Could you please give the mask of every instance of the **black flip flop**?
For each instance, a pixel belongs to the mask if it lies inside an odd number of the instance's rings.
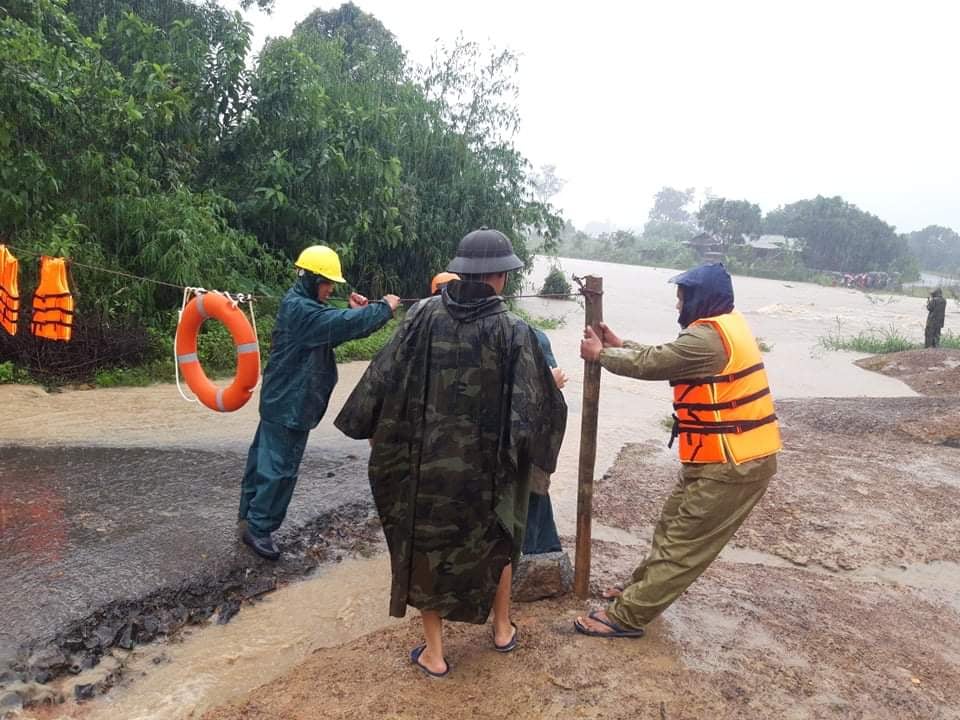
[[[498,645],[496,642],[495,637],[493,642],[495,650],[500,653],[508,653],[513,651],[517,648],[519,639],[519,630],[515,623],[511,622],[511,626],[513,627],[514,631],[510,641],[503,645]]]
[[[447,669],[441,673],[435,672],[424,666],[420,661],[420,657],[426,648],[426,644],[424,644],[414,648],[410,653],[410,660],[417,668],[430,677],[435,678],[444,678],[450,673],[451,667],[444,657],[444,660]]]
[[[642,629],[635,629],[625,628],[616,623],[611,620],[605,620],[597,616],[600,611],[594,611],[588,614],[589,618],[610,628],[614,632],[602,632],[593,630],[583,625],[577,620],[574,621],[575,630],[585,635],[604,638],[642,638],[646,632]]]

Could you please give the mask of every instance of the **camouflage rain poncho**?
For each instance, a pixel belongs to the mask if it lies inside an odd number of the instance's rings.
[[[486,284],[454,282],[440,295],[415,305],[386,348],[375,358],[334,423],[351,438],[374,438],[369,467],[370,484],[392,558],[391,616],[403,617],[408,604],[423,610],[434,610],[449,620],[485,623],[502,569],[519,558],[525,521],[531,463],[553,472],[565,427],[567,409],[531,329],[508,311],[502,300]]]

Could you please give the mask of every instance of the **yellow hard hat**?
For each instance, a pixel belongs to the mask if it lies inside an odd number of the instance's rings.
[[[329,247],[318,245],[305,248],[300,254],[296,261],[295,266],[321,276],[333,282],[342,283],[346,282],[342,275],[341,262],[336,252]]]

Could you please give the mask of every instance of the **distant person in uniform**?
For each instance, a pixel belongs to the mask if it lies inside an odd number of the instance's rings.
[[[925,348],[935,348],[939,346],[941,331],[945,323],[945,317],[946,301],[940,288],[936,288],[931,293],[926,306],[928,312],[925,330]]]
[[[581,356],[616,374],[643,380],[669,381],[674,393],[674,425],[670,442],[679,441],[681,468],[677,485],[664,504],[654,532],[651,550],[627,582],[604,593],[612,602],[607,608],[576,618],[576,631],[599,637],[642,637],[645,626],[674,602],[712,563],[764,494],[777,469],[777,456],[781,443],[775,411],[758,345],[743,315],[735,310],[732,280],[722,264],[708,264],[671,278],[677,286],[677,306],[681,331],[676,340],[660,345],[642,345],[621,339],[603,323],[601,338],[588,327],[581,345]]]

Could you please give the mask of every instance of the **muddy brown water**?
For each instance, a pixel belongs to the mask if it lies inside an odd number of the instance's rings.
[[[184,718],[231,700],[286,672],[317,648],[337,645],[387,626],[388,569],[385,559],[349,560],[304,582],[284,587],[253,607],[245,607],[229,625],[200,628],[180,641],[154,644],[115,661],[124,663],[126,681],[107,695],[80,706],[69,702],[43,717],[124,718]],[[734,278],[738,304],[755,330],[773,349],[765,358],[776,397],[910,396],[916,394],[898,380],[874,374],[853,365],[859,354],[826,352],[818,347],[818,338],[840,327],[844,333],[893,324],[914,336],[922,335],[923,301],[907,298],[871,299],[856,291],[742,277]],[[149,388],[67,393],[52,398],[33,388],[0,389],[0,398],[23,409],[28,422],[0,421],[0,435],[9,441],[42,444],[95,442],[102,437],[121,437],[130,445],[184,444],[199,448],[248,442],[256,422],[255,402],[225,418],[182,403],[173,385]],[[605,283],[604,312],[606,321],[624,337],[651,343],[671,339],[677,332],[673,287],[666,283],[673,271],[576,260],[561,261],[566,273],[602,275]],[[566,319],[561,327],[548,333],[559,362],[572,378],[565,391],[570,410],[567,435],[552,490],[560,533],[570,537],[574,528],[582,365],[577,355],[584,314],[576,302],[525,300],[522,307],[533,314]],[[662,420],[670,413],[669,394],[664,384],[640,382],[605,374],[602,387],[597,472],[608,469],[625,442],[644,440],[659,444],[666,440]],[[867,580],[936,585],[942,574],[911,568],[876,568]],[[642,547],[647,535],[596,524],[594,538],[630,547]],[[329,416],[333,415],[364,367],[357,362],[344,368]],[[725,557],[733,563],[775,565],[786,561],[729,550]],[[327,419],[311,440],[319,444],[336,435]],[[549,264],[540,259],[531,277],[539,284]],[[662,462],[672,462],[672,454],[664,447],[657,451]]]
[[[67,705],[53,717],[120,718],[127,720],[176,720],[234,699],[242,689],[250,689],[286,673],[311,652],[323,647],[334,647],[398,622],[387,615],[383,590],[389,583],[389,562],[383,557],[347,560],[306,581],[290,584],[240,612],[229,624],[194,629],[173,641],[158,642],[117,656],[116,661],[59,684],[61,691],[69,692],[73,684],[94,682],[122,664],[124,681],[106,695],[85,706]]]

